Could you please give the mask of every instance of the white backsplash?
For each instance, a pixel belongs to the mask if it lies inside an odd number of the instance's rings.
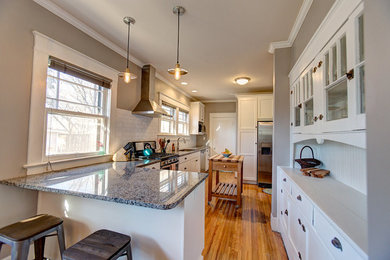
[[[320,167],[331,171],[330,175],[337,180],[365,194],[367,193],[367,179],[366,156],[366,150],[364,149],[349,145],[331,141],[325,141],[324,144],[319,145],[314,141],[307,141],[295,144],[294,159],[299,158],[299,154],[301,149],[304,145],[308,145],[313,148],[315,158],[320,160],[324,164]],[[304,158],[311,157],[311,150],[306,148],[301,156]],[[296,168],[301,168],[295,161],[293,166]]]
[[[158,118],[151,118],[143,116],[134,115],[129,111],[120,109],[116,109],[114,117],[112,122],[114,122],[110,129],[114,132],[113,133],[110,146],[113,152],[124,146],[127,142],[132,141],[145,141],[156,140],[159,125]]]
[[[159,122],[158,118],[151,118],[143,116],[133,115],[130,111],[121,109],[116,109],[112,119],[113,125],[111,125],[111,131],[113,131],[110,142],[111,151],[114,152],[124,146],[127,142],[132,141],[156,141],[158,146],[157,139],[162,138],[170,139],[172,141],[168,147],[167,152],[171,152],[171,144],[174,142],[177,151],[177,136],[170,136],[158,135],[159,131]],[[196,146],[196,136],[187,136],[181,138],[180,143],[180,148],[187,148]],[[186,143],[181,139],[185,138],[185,142]]]

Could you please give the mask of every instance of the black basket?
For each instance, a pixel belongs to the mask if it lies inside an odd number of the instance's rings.
[[[309,146],[303,146],[300,152],[300,159],[295,159],[296,162],[299,163],[302,169],[307,168],[312,168],[321,164],[321,161],[318,160],[314,158],[314,154],[313,149]],[[310,149],[312,154],[312,158],[302,158],[302,153],[305,148],[309,148]]]

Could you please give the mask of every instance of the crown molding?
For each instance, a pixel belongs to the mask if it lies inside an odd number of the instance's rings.
[[[312,4],[313,0],[304,0],[304,1],[297,16],[289,35],[288,40],[284,41],[275,42],[271,42],[268,49],[269,53],[273,54],[275,49],[283,48],[287,48],[292,46],[303,23],[310,8]]]
[[[97,32],[87,25],[51,1],[49,0],[32,0],[52,13],[61,18],[67,22],[80,30],[91,37],[117,53],[126,59],[128,53],[123,49],[102,35]],[[191,99],[195,99],[193,97],[181,89],[170,82],[160,74],[156,72],[156,78],[161,80],[168,85],[186,96]],[[129,58],[130,61],[142,68],[146,64],[135,57],[130,55]]]
[[[236,103],[238,101],[234,99],[227,99],[225,100],[200,100],[200,102],[205,103],[232,103],[232,102]]]

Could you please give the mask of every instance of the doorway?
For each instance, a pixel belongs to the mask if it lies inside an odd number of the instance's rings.
[[[236,154],[236,138],[237,122],[237,118],[236,113],[210,113],[210,155],[212,155],[223,152],[227,148],[234,154]]]

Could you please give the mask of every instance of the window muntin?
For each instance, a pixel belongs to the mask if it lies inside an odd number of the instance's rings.
[[[83,154],[87,155],[92,154],[106,154],[107,145],[107,126],[108,118],[107,101],[109,94],[109,90],[98,85],[48,67],[47,73],[46,96],[45,109],[46,107],[46,122],[45,155],[57,157],[73,157],[70,155],[76,155]]]
[[[181,135],[188,135],[189,133],[189,114],[188,112],[179,110],[178,119],[178,134]]]

